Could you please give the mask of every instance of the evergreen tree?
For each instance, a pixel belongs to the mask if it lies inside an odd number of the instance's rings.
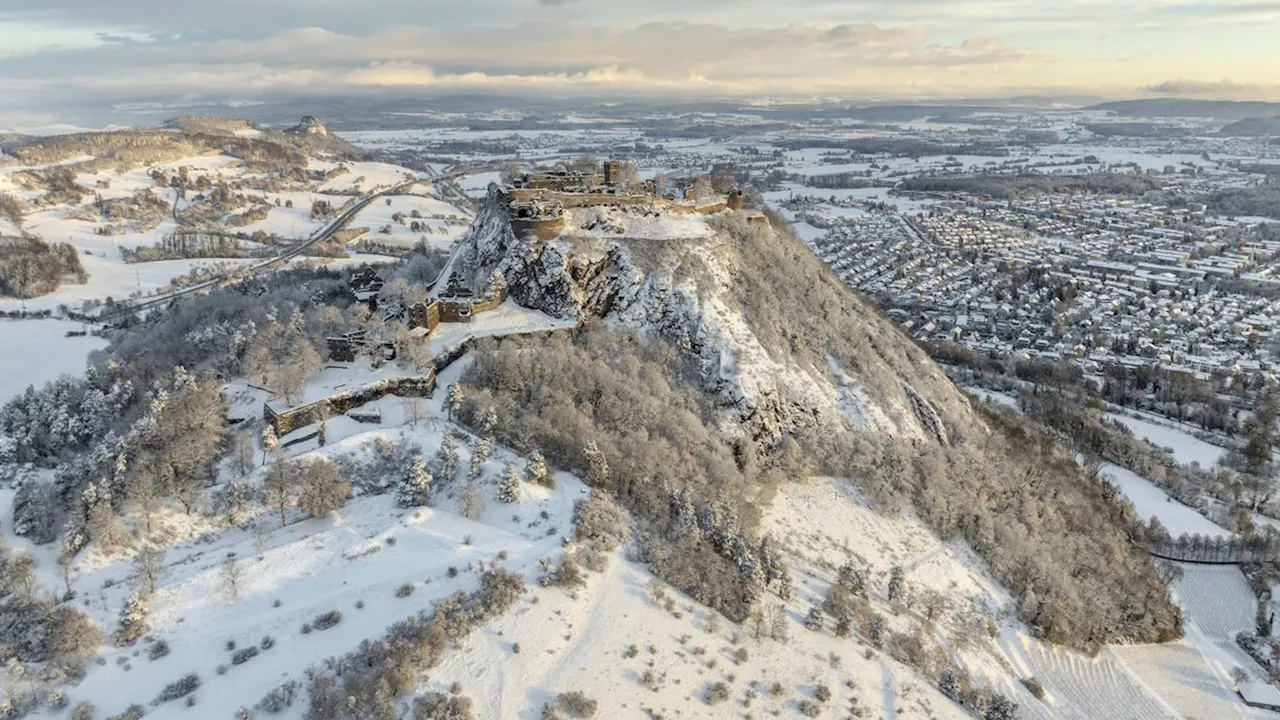
[[[399,504],[403,507],[425,506],[429,504],[433,479],[429,471],[426,463],[420,455],[415,455],[409,472],[401,481],[398,486],[397,495]]]
[[[452,420],[454,416],[461,408],[465,399],[464,392],[460,384],[454,383],[449,389],[446,404],[448,419]]]
[[[497,415],[495,409],[492,407],[488,407],[482,419],[482,428],[486,437],[491,437],[496,426],[497,422]]]
[[[852,617],[847,613],[843,613],[838,619],[834,631],[835,636],[841,638],[848,638],[852,632]]]
[[[492,442],[488,437],[483,437],[476,440],[473,446],[469,469],[469,479],[474,480],[478,479],[483,472],[483,466],[490,456],[492,448]]]
[[[452,436],[445,435],[434,459],[433,474],[447,483],[456,476],[459,466],[459,458],[456,444]]]
[[[498,499],[503,502],[508,503],[515,503],[520,501],[522,497],[522,492],[519,476],[511,462],[506,464],[504,475],[498,491]]]
[[[554,489],[555,485],[554,475],[550,471],[547,465],[544,457],[540,451],[534,450],[530,456],[526,469],[525,478],[527,482],[543,486]]]
[[[892,566],[887,588],[887,598],[890,603],[894,602],[898,600],[901,594],[904,572],[900,566]]]
[[[609,480],[609,469],[606,457],[593,439],[584,448],[584,455],[587,467],[586,483],[592,487],[605,487]]]

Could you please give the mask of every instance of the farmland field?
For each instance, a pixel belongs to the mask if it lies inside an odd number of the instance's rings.
[[[1029,669],[1044,686],[1050,697],[1053,717],[1075,720],[1095,720],[1099,718],[1114,720],[1141,720],[1175,718],[1175,714],[1157,699],[1119,663],[1106,653],[1095,659],[1066,649],[1057,649],[1033,639],[1022,637],[1020,643]]]
[[[1252,629],[1254,625],[1256,600],[1243,575],[1236,566],[1205,566],[1181,564],[1185,576],[1175,584],[1176,595],[1187,615],[1205,635],[1217,641],[1231,644],[1236,633]]]

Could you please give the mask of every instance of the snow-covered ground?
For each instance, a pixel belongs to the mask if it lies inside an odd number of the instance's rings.
[[[1117,413],[1106,413],[1107,417],[1120,422],[1131,429],[1136,437],[1145,439],[1158,446],[1171,449],[1176,460],[1183,464],[1198,463],[1201,467],[1208,468],[1215,467],[1226,452],[1224,448],[1203,441],[1184,431],[1171,427]]]
[[[84,374],[89,353],[106,345],[106,340],[94,336],[66,337],[68,331],[79,332],[85,330],[80,323],[56,320],[14,320],[0,319],[0,392],[0,405],[33,385],[38,387],[64,374],[78,377]]]
[[[1217,525],[1195,510],[1174,499],[1153,483],[1128,470],[1114,465],[1104,464],[1101,473],[1111,476],[1124,494],[1134,505],[1139,517],[1145,520],[1157,516],[1174,537],[1183,533],[1225,537],[1230,535],[1229,531]]]
[[[651,208],[639,206],[618,206],[614,207],[595,207],[568,209],[565,214],[565,234],[572,236],[664,240],[690,240],[710,237],[713,232],[702,215],[696,214],[665,213]]]

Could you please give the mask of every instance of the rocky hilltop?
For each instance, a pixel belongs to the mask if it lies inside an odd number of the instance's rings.
[[[770,443],[791,430],[853,427],[880,431],[914,441],[948,444],[955,429],[973,423],[968,404],[923,353],[872,308],[850,294],[782,223],[748,222],[742,211],[726,211],[706,216],[681,215],[659,205],[571,209],[564,232],[550,243],[513,233],[506,193],[493,185],[465,242],[465,260],[477,279],[501,270],[514,300],[559,318],[596,319],[656,334],[674,343],[697,361],[706,390],[717,396],[728,411],[726,427]],[[839,332],[840,342],[827,341],[831,331]]]

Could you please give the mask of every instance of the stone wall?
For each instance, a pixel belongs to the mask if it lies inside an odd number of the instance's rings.
[[[538,241],[545,242],[550,241],[561,234],[565,227],[565,219],[562,215],[558,217],[534,219],[512,218],[511,223],[512,231],[518,237],[523,237],[532,234]]]
[[[423,376],[387,379],[374,382],[353,390],[335,394],[317,401],[279,411],[274,410],[269,404],[264,405],[264,420],[273,426],[278,437],[282,437],[295,430],[345,413],[352,409],[389,395],[412,397],[430,397],[436,388],[436,372],[433,367]]]

